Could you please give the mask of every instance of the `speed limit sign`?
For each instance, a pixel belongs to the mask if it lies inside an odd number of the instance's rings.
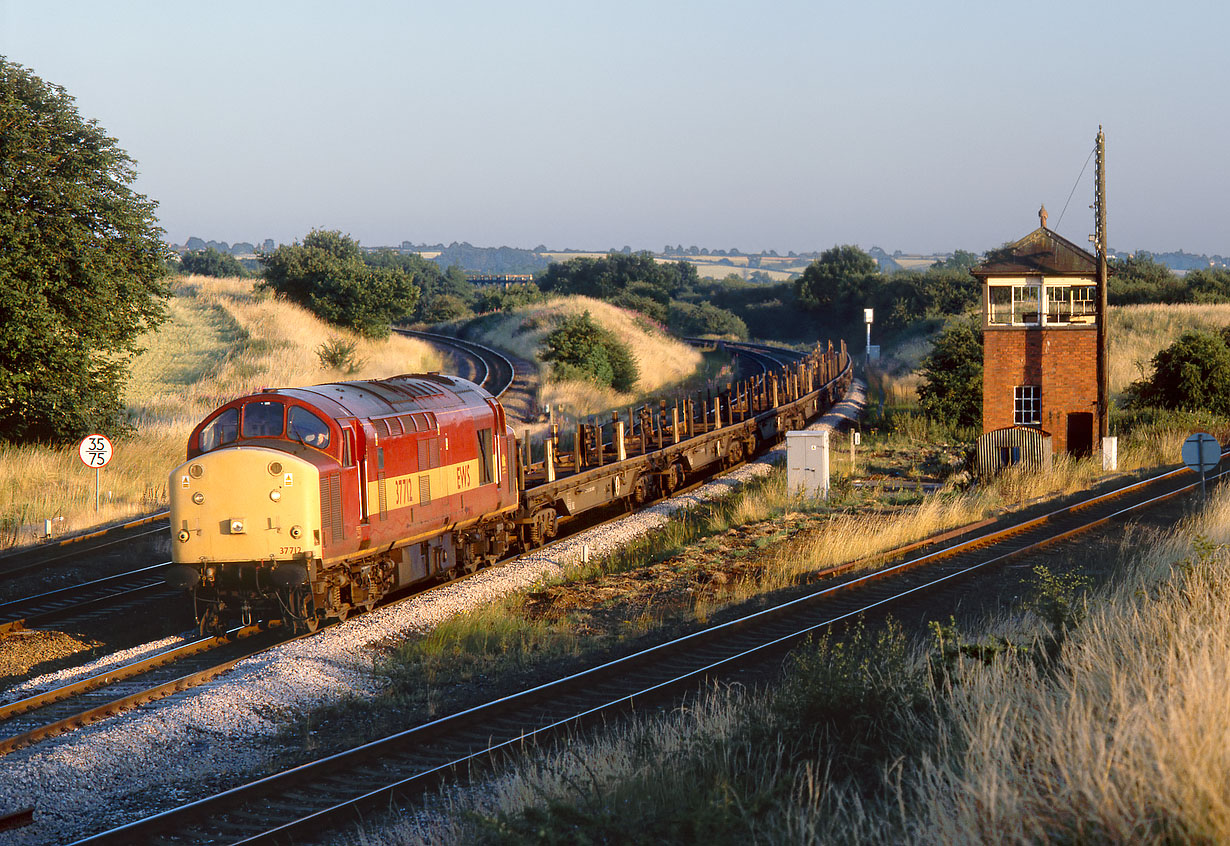
[[[113,456],[113,446],[107,437],[101,434],[93,434],[85,437],[79,445],[79,456],[82,462],[88,467],[97,469],[107,465]]]

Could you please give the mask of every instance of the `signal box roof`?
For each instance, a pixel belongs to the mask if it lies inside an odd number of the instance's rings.
[[[1092,278],[1097,274],[1098,262],[1096,256],[1044,227],[1040,227],[1017,242],[988,252],[983,262],[971,269],[971,273],[980,279],[992,276],[1010,276],[1037,275],[1061,277],[1066,276]]]

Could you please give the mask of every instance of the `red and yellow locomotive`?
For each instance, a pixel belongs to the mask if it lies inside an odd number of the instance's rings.
[[[201,630],[217,628],[228,622],[280,619],[311,630],[325,617],[345,618],[351,611],[367,609],[392,590],[446,573],[471,571],[504,555],[518,531],[514,523],[519,501],[516,442],[499,402],[483,389],[461,378],[431,374],[263,391],[228,402],[205,418],[190,435],[187,461],[171,472],[169,501],[174,562],[167,581],[192,590]]]

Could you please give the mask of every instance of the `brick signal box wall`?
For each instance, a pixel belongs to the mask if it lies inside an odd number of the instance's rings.
[[[1097,334],[1094,325],[984,327],[983,344],[984,381],[983,386],[983,432],[1014,425],[1014,387],[1024,385],[1038,385],[1041,389],[1041,428],[1052,436],[1055,452],[1068,452],[1069,414],[1089,413],[1088,426],[1095,426],[1097,417]],[[1092,427],[1087,437],[1091,445],[1093,437]],[[1085,418],[1079,418],[1078,427],[1085,424]]]

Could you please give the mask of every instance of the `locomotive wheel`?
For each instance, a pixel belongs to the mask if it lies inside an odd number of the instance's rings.
[[[294,622],[294,627],[296,631],[302,630],[308,633],[316,632],[319,622],[316,615],[310,592],[301,589],[296,591],[293,597],[293,607],[295,615]]]

